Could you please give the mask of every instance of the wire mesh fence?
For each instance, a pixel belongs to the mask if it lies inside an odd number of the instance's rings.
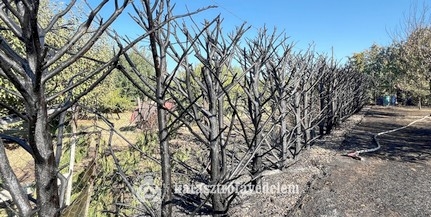
[[[102,216],[120,214],[138,214],[148,202],[149,197],[157,197],[157,192],[144,192],[157,189],[160,184],[159,172],[160,166],[157,157],[158,152],[157,135],[154,129],[137,127],[138,123],[133,121],[133,111],[128,111],[113,115],[105,115],[95,114],[85,119],[76,120],[77,130],[75,138],[76,142],[72,183],[71,204],[63,212],[63,216],[82,216],[86,214],[90,216]],[[71,164],[71,152],[70,143],[65,142],[63,159],[65,171]]]
[[[156,159],[157,149],[156,141],[157,135],[149,129],[143,130],[137,128],[135,122],[131,122],[132,110],[120,114],[110,115],[95,114],[85,117],[77,118],[75,122],[70,120],[65,127],[66,131],[61,138],[61,159],[58,164],[59,170],[57,183],[60,190],[60,202],[66,207],[61,214],[65,216],[104,216],[110,213],[118,213],[122,210],[127,209],[137,203],[133,198],[139,198],[139,195],[132,195],[128,189],[136,189],[136,193],[140,191],[140,181],[144,181],[146,173],[155,174],[160,169]],[[36,198],[35,181],[35,165],[33,156],[18,144],[12,141],[4,140],[8,160],[21,185],[25,188],[31,198]],[[1,215],[17,215],[16,211],[12,204],[12,197],[1,185],[0,198],[2,206]],[[25,125],[22,121],[14,126],[3,126],[1,133],[18,137],[25,137]],[[130,186],[125,186],[124,181],[130,177],[138,177],[130,182]],[[54,137],[52,143],[58,145],[58,138]]]

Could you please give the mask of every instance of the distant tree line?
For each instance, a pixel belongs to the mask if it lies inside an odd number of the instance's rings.
[[[431,91],[431,22],[427,5],[426,4],[421,12],[416,8],[412,8],[411,13],[402,24],[399,30],[393,33],[393,42],[387,46],[381,46],[374,44],[367,50],[353,54],[349,61],[350,65],[360,72],[370,76],[374,88],[371,89],[367,92],[374,103],[379,97],[387,95],[393,95],[397,97],[399,104],[406,105],[417,105],[420,109],[422,105],[430,105],[431,101],[430,97]]]

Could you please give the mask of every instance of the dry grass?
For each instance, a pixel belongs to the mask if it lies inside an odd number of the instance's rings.
[[[123,113],[119,113],[118,116],[116,114],[108,115],[107,119],[113,124],[115,129],[123,135],[128,141],[132,143],[136,143],[138,135],[142,133],[136,130],[134,124],[130,124],[130,118],[133,112],[125,112]],[[109,127],[107,123],[100,119],[96,120],[95,118],[91,120],[78,120],[78,131],[92,131],[92,130],[96,131],[101,129],[105,129],[102,133],[102,139],[108,142],[109,136],[109,132],[107,131]],[[114,135],[113,140],[116,145],[128,145],[124,142],[118,142],[122,140],[118,135]]]
[[[18,147],[14,144],[11,144],[6,147],[14,147],[9,149],[6,149],[6,153],[8,157],[10,164],[18,178],[22,183],[26,183],[34,181],[34,164],[32,156],[22,148]],[[138,130],[134,130],[133,125],[129,123],[130,115],[131,117],[132,112],[126,112],[124,113],[120,113],[118,119],[117,115],[109,115],[108,120],[114,124],[115,129],[123,135],[127,140],[133,144],[135,144],[139,135],[143,133]],[[104,129],[109,129],[108,125],[100,119],[98,120],[78,120],[78,131],[96,131],[101,129],[94,126],[98,126]],[[9,135],[24,135],[25,131],[24,127],[15,127],[17,128],[5,129],[0,129],[0,133],[3,133]],[[118,135],[114,135],[113,142],[115,146],[128,146],[128,143]],[[102,141],[108,141],[109,137],[109,132],[104,130],[101,135],[102,135]],[[68,142],[67,137],[64,141],[64,144]]]
[[[34,181],[34,164],[32,156],[26,151],[24,149],[20,148],[15,148],[17,149],[10,150],[6,150],[6,154],[8,157],[8,159],[12,168],[18,179],[21,183],[30,183]]]

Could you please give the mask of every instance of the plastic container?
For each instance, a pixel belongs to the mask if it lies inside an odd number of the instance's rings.
[[[391,102],[391,96],[384,96],[383,99],[383,106],[389,106]]]

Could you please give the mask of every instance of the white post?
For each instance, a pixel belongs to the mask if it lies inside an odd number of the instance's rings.
[[[70,205],[71,201],[72,188],[73,178],[73,173],[75,157],[76,144],[77,136],[76,138],[77,130],[76,110],[72,109],[72,127],[71,125],[72,131],[72,138],[70,146],[70,159],[68,172],[67,177],[67,184],[65,196],[65,205]]]

